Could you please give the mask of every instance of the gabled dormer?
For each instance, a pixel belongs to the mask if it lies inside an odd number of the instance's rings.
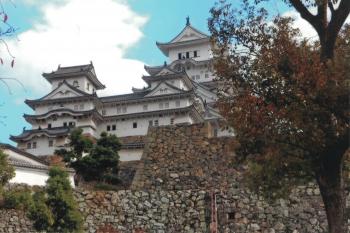
[[[43,77],[49,82],[50,82],[52,86],[52,90],[56,89],[61,83],[65,81],[72,86],[84,92],[89,94],[93,94],[96,90],[100,90],[106,87],[99,81],[97,77],[92,63],[88,64],[75,66],[64,67],[58,66],[57,70],[50,73],[43,73]]]
[[[87,94],[76,87],[75,87],[71,85],[66,81],[65,80],[62,82],[53,90],[47,95],[40,99],[44,100],[55,99],[56,99],[72,97],[77,97],[86,95]]]
[[[207,60],[211,58],[210,37],[206,34],[193,27],[190,23],[189,16],[186,20],[186,25],[183,30],[170,41],[165,43],[157,42],[156,43],[158,47],[163,53],[165,56],[169,57],[170,63],[176,60],[185,59],[194,59],[199,61],[202,60]]]
[[[165,81],[163,81],[159,83],[158,84],[156,87],[154,87],[152,91],[145,96],[146,97],[162,95],[177,94],[179,94],[188,91],[187,87],[185,91],[185,89],[181,89],[173,85],[172,85]]]

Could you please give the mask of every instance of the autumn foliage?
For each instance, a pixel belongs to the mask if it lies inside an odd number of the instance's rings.
[[[219,84],[219,110],[234,130],[240,146],[237,150],[238,158],[248,166],[246,176],[249,185],[269,198],[282,196],[288,193],[293,186],[311,180],[317,181],[324,201],[331,232],[344,232],[344,188],[343,177],[344,155],[349,146],[349,92],[350,70],[350,26],[344,26],[337,38],[333,59],[323,59],[320,42],[303,38],[299,31],[293,28],[293,19],[278,16],[271,20],[264,8],[255,8],[247,2],[241,10],[235,10],[229,5],[218,5],[211,10],[212,18],[208,21],[214,46],[215,68]]]

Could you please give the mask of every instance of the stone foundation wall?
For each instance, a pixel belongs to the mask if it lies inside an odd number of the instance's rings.
[[[326,218],[323,205],[317,187],[311,183],[299,187],[293,191],[288,199],[282,199],[269,203],[248,190],[242,185],[239,169],[234,167],[234,154],[231,146],[235,142],[230,138],[212,138],[210,127],[203,124],[187,126],[172,126],[151,128],[145,140],[145,149],[141,162],[132,165],[132,168],[137,170],[130,190],[122,190],[115,192],[94,192],[75,189],[75,198],[84,217],[85,232],[116,233],[133,233],[137,232],[158,233],[209,233],[211,220],[217,218],[217,233],[325,233],[327,228]],[[33,232],[31,222],[27,220],[24,213],[20,211],[0,209],[0,232]],[[350,196],[347,195],[347,207],[350,207]],[[213,212],[212,206],[217,207],[217,213]],[[348,224],[350,233],[350,218]]]
[[[234,154],[231,148],[234,142],[233,138],[224,137],[218,138],[210,138],[211,132],[210,125],[202,124],[193,124],[195,125],[183,126],[178,125],[163,127],[158,127],[150,128],[147,135],[145,148],[141,160],[140,167],[137,171],[131,188],[149,190],[153,189],[172,190],[204,190],[225,189],[238,178],[238,174],[234,168],[233,164]]]
[[[167,191],[157,190],[148,192],[124,190],[116,192],[96,192],[80,190],[75,190],[75,197],[78,202],[79,208],[84,217],[84,232],[106,232],[113,233],[112,229],[120,233],[133,233],[138,230],[138,232],[155,233],[208,233],[212,214],[211,210],[212,198],[211,192],[201,191]],[[320,198],[318,189],[311,185],[295,189],[288,200],[280,199],[271,204],[246,190],[232,188],[226,192],[216,192],[216,201],[218,225],[218,233],[284,233],[288,232],[295,233],[325,233],[327,228],[326,218]],[[35,232],[30,222],[23,211],[0,209],[0,232]],[[350,196],[348,196],[348,207],[350,200]],[[107,227],[108,231],[104,231]]]
[[[137,230],[141,230],[152,233],[166,233],[171,232],[175,233],[182,232],[207,232],[208,227],[208,223],[206,223],[205,212],[208,208],[205,198],[205,191],[159,191],[149,192],[124,190],[116,192],[109,192],[75,190],[75,198],[78,202],[79,208],[84,217],[84,232],[91,232],[102,231],[105,226],[109,226],[121,233],[128,233]],[[22,211],[0,209],[0,232],[35,232],[30,221]]]

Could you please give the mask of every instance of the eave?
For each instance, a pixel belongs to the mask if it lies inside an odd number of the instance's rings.
[[[168,57],[169,55],[169,50],[173,48],[175,48],[181,46],[191,45],[203,43],[208,42],[211,40],[208,38],[202,38],[200,39],[196,39],[184,41],[176,42],[170,42],[166,43],[160,42],[156,42],[157,47],[162,51],[164,55]]]
[[[178,108],[166,109],[154,111],[143,112],[133,113],[118,115],[108,116],[104,116],[104,119],[107,120],[115,120],[130,119],[146,117],[155,116],[159,117],[159,115],[163,115],[176,114],[186,113],[191,111],[194,107],[195,106],[191,105],[183,108]]]

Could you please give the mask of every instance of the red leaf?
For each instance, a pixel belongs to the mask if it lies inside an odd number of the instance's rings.
[[[6,22],[8,19],[8,15],[6,14],[4,14],[4,17],[3,22]]]
[[[14,65],[14,58],[11,62],[11,67],[15,66]]]

